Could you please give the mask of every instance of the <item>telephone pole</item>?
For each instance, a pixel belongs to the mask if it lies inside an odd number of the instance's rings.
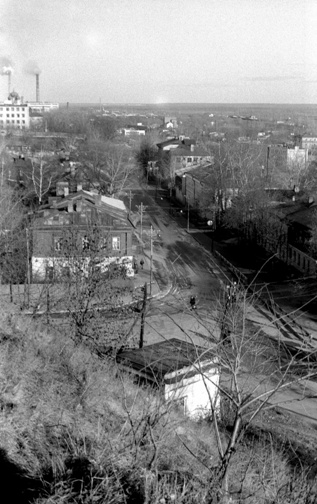
[[[141,204],[138,206],[137,207],[140,214],[140,233],[141,241],[143,241],[143,213],[147,208],[147,206],[143,205],[142,201]]]
[[[152,226],[151,224],[150,233],[150,297],[152,294],[152,273],[153,255],[153,247],[152,230]]]
[[[144,294],[143,299],[143,304],[141,312],[141,324],[140,331],[139,348],[143,348],[144,340],[144,333],[145,317],[147,298],[147,283],[145,283],[143,289]]]

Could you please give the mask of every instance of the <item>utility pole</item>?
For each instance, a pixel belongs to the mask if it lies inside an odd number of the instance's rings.
[[[141,204],[138,206],[137,207],[139,211],[140,215],[140,233],[141,241],[143,241],[143,212],[146,210],[147,206],[143,205],[142,201]]]
[[[189,221],[190,223],[189,218],[189,200],[187,197],[187,232],[189,232],[190,226]]]
[[[143,304],[141,312],[141,326],[140,331],[139,348],[143,348],[144,342],[144,333],[145,317],[147,298],[147,282],[146,284],[145,282],[143,290],[144,288]]]
[[[151,224],[150,233],[150,297],[152,294],[152,273],[153,255],[153,247],[152,230],[152,226]]]
[[[29,308],[30,298],[30,286],[31,280],[30,261],[30,253],[29,234],[29,230],[30,229],[26,228],[26,241],[27,261],[27,305]]]

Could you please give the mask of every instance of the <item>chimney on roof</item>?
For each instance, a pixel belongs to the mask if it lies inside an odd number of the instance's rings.
[[[39,73],[37,73],[35,74],[36,80],[36,102],[39,102],[40,101],[40,97],[39,80]]]
[[[190,146],[190,151],[193,152],[194,152],[194,146],[193,142]]]

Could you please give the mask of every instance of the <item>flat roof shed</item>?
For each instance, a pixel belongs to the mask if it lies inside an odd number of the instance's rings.
[[[140,349],[132,349],[121,352],[117,357],[117,361],[120,367],[145,380],[150,384],[162,385],[164,389],[165,400],[172,400],[182,404],[186,414],[192,417],[210,416],[215,410],[219,411],[219,369],[217,360],[211,349],[206,349],[185,341],[174,338],[146,346]]]

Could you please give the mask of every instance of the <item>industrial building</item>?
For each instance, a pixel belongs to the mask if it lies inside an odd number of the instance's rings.
[[[30,109],[28,104],[23,101],[15,91],[12,91],[9,95],[7,100],[0,102],[0,128],[10,128],[25,129],[29,128],[30,124]]]
[[[11,78],[11,74],[8,74],[8,90],[9,92],[8,99],[0,103],[0,129],[28,129],[32,124],[36,126],[41,121],[43,113],[58,109],[59,103],[45,102],[40,101],[39,74],[35,74],[36,80],[36,101],[24,101],[23,98],[19,96],[17,92],[13,91],[10,92]]]

